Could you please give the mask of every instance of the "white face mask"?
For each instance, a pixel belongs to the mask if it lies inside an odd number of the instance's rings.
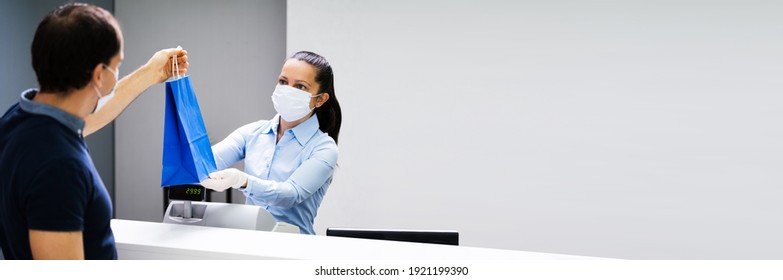
[[[322,95],[320,94],[311,96],[310,93],[285,85],[279,85],[278,83],[272,96],[273,105],[275,109],[285,121],[293,122],[302,118],[311,112],[315,108],[310,108],[310,99]]]
[[[109,94],[102,96],[98,87],[96,87],[93,83],[93,86],[99,98],[96,107],[93,112],[93,114],[98,111],[110,100],[114,97],[114,93],[119,80],[118,72],[116,72],[109,67],[108,65],[104,64],[105,68],[111,72],[115,75],[115,84]]]

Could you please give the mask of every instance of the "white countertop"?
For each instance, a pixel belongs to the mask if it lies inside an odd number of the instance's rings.
[[[506,250],[445,245],[322,236],[318,236],[233,229],[148,222],[114,219],[111,223],[120,259],[295,259],[328,260],[456,260],[508,260],[531,259],[540,260],[563,259],[600,259],[590,257]]]

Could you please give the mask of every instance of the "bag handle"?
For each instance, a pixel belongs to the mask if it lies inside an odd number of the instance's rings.
[[[180,78],[179,70],[178,66],[177,55],[175,54],[172,58],[171,71],[172,75],[172,79],[174,79],[175,80]]]

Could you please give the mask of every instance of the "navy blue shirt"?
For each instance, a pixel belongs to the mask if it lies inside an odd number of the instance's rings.
[[[82,135],[84,120],[51,106],[32,101],[37,91],[32,89],[22,93],[22,100],[10,108],[0,120],[0,242],[5,259],[32,259],[29,238],[29,230],[56,231],[62,232],[81,231],[83,236],[84,255],[86,259],[117,259],[114,239],[110,226],[112,211],[111,201],[99,175],[95,168]]]

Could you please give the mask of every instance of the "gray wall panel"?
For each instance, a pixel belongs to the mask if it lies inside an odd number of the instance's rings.
[[[125,56],[124,69],[133,69],[145,63],[154,52],[160,49],[181,45],[189,51],[191,80],[212,142],[216,143],[240,126],[257,120],[270,118],[275,114],[270,98],[285,55],[286,4],[283,0],[267,1],[196,1],[176,0],[158,1],[118,0],[116,4],[117,16],[125,33]],[[163,84],[152,87],[129,107],[117,121],[116,137],[117,191],[117,218],[160,222],[163,210],[160,184],[165,92]],[[233,199],[244,203],[244,197],[236,192]],[[220,200],[222,195],[214,195],[214,200]]]

